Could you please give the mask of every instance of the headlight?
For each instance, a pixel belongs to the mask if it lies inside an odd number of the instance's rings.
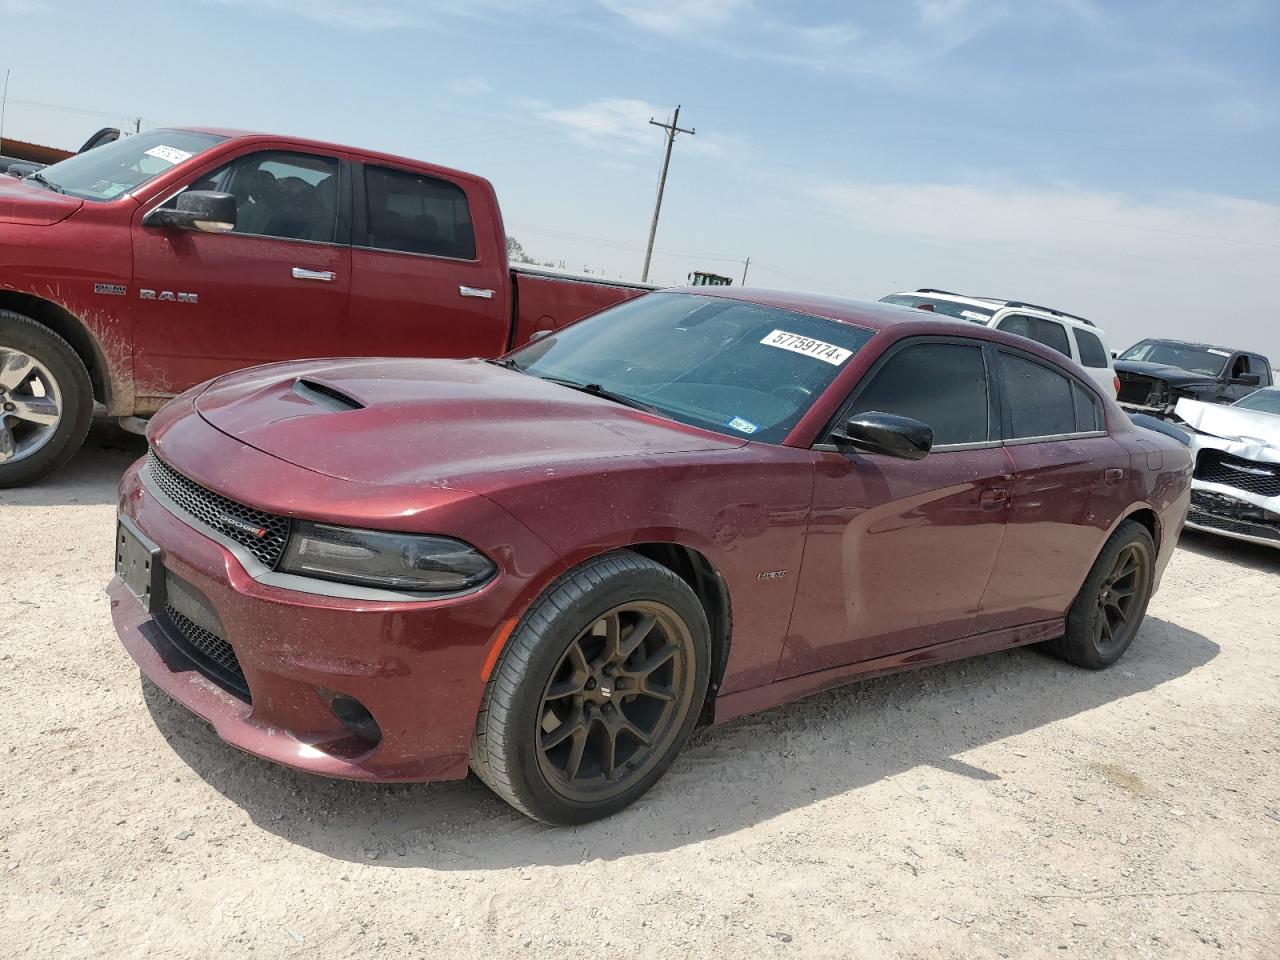
[[[496,571],[496,566],[476,549],[458,540],[438,536],[372,531],[308,522],[297,522],[279,569],[283,572],[372,587],[412,592],[455,592],[473,587],[489,579]]]

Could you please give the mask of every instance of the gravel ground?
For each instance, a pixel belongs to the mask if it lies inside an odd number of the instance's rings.
[[[1117,667],[1102,673],[1083,672],[1026,649],[858,684],[699,734],[660,786],[634,808],[606,822],[570,830],[545,828],[517,816],[476,782],[385,786],[329,781],[280,769],[228,748],[202,723],[143,680],[114,637],[105,596],[118,474],[144,449],[141,441],[100,424],[71,468],[37,488],[0,492],[0,693],[8,720],[0,782],[0,942],[5,956],[66,958],[635,956],[652,957],[1280,957],[1280,660],[1280,552],[1186,534],[1134,647]]]

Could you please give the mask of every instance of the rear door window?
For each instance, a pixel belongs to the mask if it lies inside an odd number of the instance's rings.
[[[1072,386],[1075,405],[1075,424],[1077,432],[1096,432],[1104,429],[1104,424],[1101,406],[1096,397],[1086,388],[1082,385],[1073,381]]]
[[[1075,327],[1074,333],[1080,354],[1080,361],[1083,366],[1091,368],[1107,368],[1109,365],[1107,353],[1099,337],[1088,331]]]
[[[986,441],[990,440],[988,386],[982,347],[951,343],[922,343],[902,348],[874,373],[869,383],[857,393],[846,416],[873,411],[911,417],[928,425],[934,430],[934,443],[938,446]]]
[[[363,245],[373,248],[467,260],[476,259],[475,239],[471,215],[465,192],[456,184],[430,176],[377,166],[365,166],[365,182],[367,205],[367,235]]]
[[[999,351],[1000,376],[1003,383],[1010,429],[1005,439],[1021,439],[1063,435],[1077,432],[1077,400],[1073,393],[1073,380],[1046,365],[1024,357]]]
[[[1061,323],[1043,318],[1023,315],[1012,315],[1001,321],[998,326],[1000,330],[1032,339],[1069,357],[1072,355],[1065,326]]]

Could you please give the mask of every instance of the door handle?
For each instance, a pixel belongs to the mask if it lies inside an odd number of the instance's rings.
[[[996,487],[984,489],[980,495],[980,505],[983,510],[995,510],[1005,505],[1009,499],[1009,491],[1005,488]]]
[[[459,287],[460,296],[486,299],[492,299],[495,295],[495,291],[491,289],[476,288],[463,285]]]
[[[327,282],[331,282],[337,277],[334,271],[317,271],[299,267],[295,267],[291,270],[293,279]]]
[[[1104,470],[1104,480],[1106,484],[1113,485],[1120,482],[1124,477],[1124,470],[1121,468],[1108,468]]]

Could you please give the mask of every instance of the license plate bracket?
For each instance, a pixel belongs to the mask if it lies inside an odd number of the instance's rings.
[[[162,607],[164,602],[164,575],[160,548],[146,537],[131,520],[123,516],[118,516],[115,550],[115,570],[125,584],[148,612],[154,612]]]

